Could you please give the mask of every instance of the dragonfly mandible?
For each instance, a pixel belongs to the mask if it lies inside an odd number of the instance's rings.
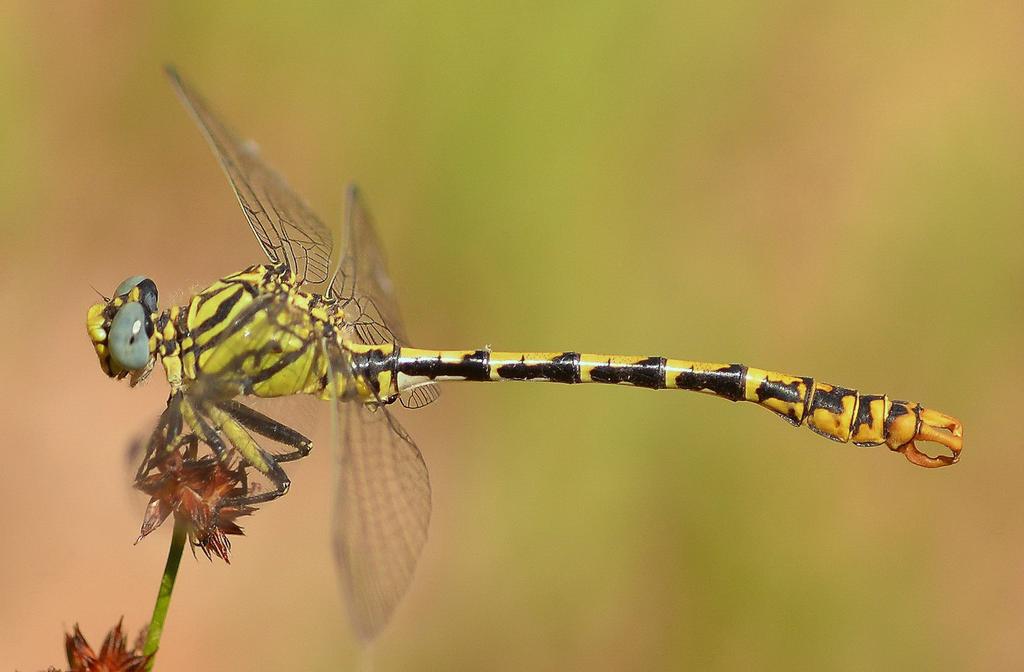
[[[886,445],[920,467],[939,467],[957,463],[962,446],[962,425],[956,418],[911,402],[739,364],[719,364],[655,356],[626,356],[575,352],[500,352],[489,349],[449,350],[412,348],[403,325],[382,249],[359,190],[350,185],[340,228],[329,228],[262,158],[254,144],[243,142],[213,113],[202,97],[168,67],[170,81],[222,165],[247,221],[269,261],[221,278],[180,305],[160,311],[156,283],[144,276],[131,276],[88,311],[87,328],[104,373],[115,379],[127,378],[134,387],[161,361],[171,391],[160,425],[170,435],[197,437],[223,459],[234,459],[266,478],[273,487],[246,492],[244,504],[266,502],[286,494],[291,481],[281,465],[308,455],[313,444],[306,436],[239,401],[247,396],[269,398],[306,393],[328,401],[336,415],[334,439],[340,450],[333,542],[339,574],[354,629],[365,641],[377,636],[408,589],[427,534],[432,507],[428,470],[415,443],[390,410],[396,401],[407,408],[419,408],[437,400],[439,381],[528,381],[570,384],[595,383],[694,391],[762,406],[795,426],[803,425],[831,440],[865,446]],[[919,441],[936,442],[949,452],[931,456],[916,447]],[[275,452],[267,448],[267,439],[286,448]]]

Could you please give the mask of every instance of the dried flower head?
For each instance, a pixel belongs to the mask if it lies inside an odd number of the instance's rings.
[[[69,672],[143,672],[151,657],[142,654],[142,644],[145,634],[145,628],[140,634],[132,648],[127,649],[127,639],[122,630],[122,621],[120,621],[105,637],[98,654],[89,645],[76,624],[72,633],[65,636],[65,643]]]
[[[244,467],[229,468],[213,455],[196,458],[196,441],[192,440],[180,449],[167,452],[148,472],[136,481],[135,487],[151,496],[140,532],[140,540],[161,525],[171,513],[187,527],[189,541],[194,553],[197,547],[209,558],[215,555],[228,563],[231,544],[226,535],[240,535],[244,532],[235,520],[256,511],[255,507],[236,502],[249,492]]]

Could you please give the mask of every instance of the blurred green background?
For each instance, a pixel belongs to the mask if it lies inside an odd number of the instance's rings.
[[[1020,420],[1024,150],[1024,7],[1019,3],[589,3],[555,9],[546,3],[178,3],[7,4],[0,28],[0,300],[4,486],[0,492],[0,667],[31,670],[62,662],[61,632],[78,621],[94,643],[123,614],[132,632],[148,619],[169,537],[167,528],[133,547],[145,500],[128,492],[124,447],[146,430],[167,395],[158,375],[139,391],[103,378],[84,332],[85,307],[131,273],[154,276],[165,304],[261,258],[221,172],[160,73],[172,61],[330,220],[337,221],[345,179],[359,180],[374,210],[414,341],[426,347],[607,351],[750,363],[922,402],[963,419],[967,438],[962,464],[941,471],[923,471],[885,450],[836,445],[757,410],[691,394],[537,385],[451,386],[439,404],[403,417],[431,466],[435,506],[431,535],[411,592],[372,652],[378,670],[751,669],[1012,669],[1024,666],[1024,458]],[[346,627],[328,547],[331,454],[324,445],[292,469],[293,491],[249,520],[229,566],[186,557],[157,669],[351,670],[362,654]]]

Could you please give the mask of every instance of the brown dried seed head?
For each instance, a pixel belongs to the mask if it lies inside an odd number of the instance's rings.
[[[229,469],[212,455],[199,459],[180,455],[178,459],[167,460],[158,470],[137,482],[135,487],[152,496],[144,517],[139,539],[143,538],[162,524],[171,513],[187,526],[190,543],[194,552],[197,547],[209,558],[215,555],[228,562],[230,543],[226,535],[242,535],[242,528],[235,522],[239,517],[252,514],[256,509],[250,506],[223,505],[225,501],[246,494],[245,475],[242,468]]]
[[[65,636],[66,653],[70,672],[143,672],[150,658],[141,654],[141,637],[130,650],[127,646],[127,641],[122,629],[122,622],[120,621],[106,636],[98,654],[91,648],[76,624],[72,633]]]

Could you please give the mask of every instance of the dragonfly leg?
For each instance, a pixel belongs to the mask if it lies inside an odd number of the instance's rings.
[[[276,473],[269,473],[265,475],[274,483],[274,489],[254,494],[249,494],[236,497],[226,498],[221,501],[217,508],[250,506],[267,502],[272,501],[286,494],[290,486],[290,480],[282,469],[279,466]]]
[[[264,492],[223,499],[221,506],[235,506],[252,505],[271,501],[286,494],[290,486],[290,479],[273,455],[260,446],[241,423],[217,405],[210,405],[204,409],[214,423],[225,436],[247,465],[258,471],[271,481],[273,489]],[[246,492],[250,487],[246,483]],[[216,440],[220,441],[219,435]]]
[[[932,468],[950,465],[958,462],[962,446],[963,427],[959,420],[943,413],[914,404],[905,404],[914,413],[906,413],[893,420],[889,428],[887,443],[892,450],[902,453],[912,463],[919,466]],[[950,455],[931,456],[917,449],[915,441],[925,441],[937,443],[949,450]]]
[[[292,461],[303,458],[309,454],[312,448],[312,441],[301,433],[235,400],[228,400],[217,405],[243,426],[251,431],[291,448],[291,452],[274,455],[274,460],[279,463]]]
[[[214,425],[211,425],[206,416],[197,405],[185,398],[181,398],[179,407],[183,420],[201,440],[208,445],[220,461],[226,462],[229,456],[228,449]]]

